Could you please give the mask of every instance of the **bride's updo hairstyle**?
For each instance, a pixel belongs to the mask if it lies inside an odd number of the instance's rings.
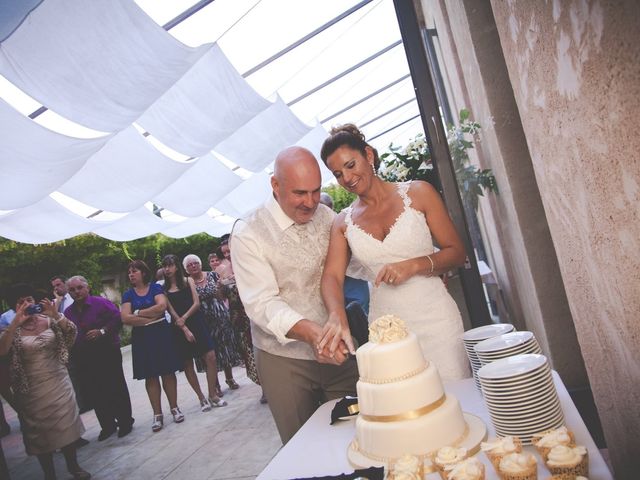
[[[374,167],[377,172],[380,165],[380,161],[377,150],[366,142],[364,134],[353,124],[346,124],[333,127],[330,131],[329,136],[323,143],[320,155],[326,166],[328,157],[334,153],[339,148],[345,146],[360,152],[366,159],[366,147],[370,147],[374,155]]]

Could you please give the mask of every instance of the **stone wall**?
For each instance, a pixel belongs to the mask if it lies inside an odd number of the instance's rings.
[[[437,29],[437,41],[441,55],[440,62],[449,87],[452,109],[469,108],[474,118],[482,124],[481,142],[476,144],[477,160],[482,168],[492,168],[500,190],[499,195],[491,195],[481,203],[480,214],[488,257],[505,301],[506,312],[501,312],[501,320],[515,324],[518,329],[532,331],[556,370],[570,389],[587,387],[588,383],[545,213],[538,189],[531,159],[504,58],[490,3],[476,0],[423,0],[422,7],[427,27]]]
[[[639,478],[640,463],[640,297],[640,138],[634,128],[640,108],[640,4],[634,0],[611,2],[596,0],[577,0],[536,2],[491,0],[493,11],[541,197],[559,264],[566,293],[617,478]]]

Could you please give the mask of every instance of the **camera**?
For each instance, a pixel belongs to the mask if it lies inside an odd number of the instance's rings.
[[[43,309],[42,305],[40,304],[33,304],[28,306],[25,310],[25,311],[28,315],[32,315],[42,313]]]

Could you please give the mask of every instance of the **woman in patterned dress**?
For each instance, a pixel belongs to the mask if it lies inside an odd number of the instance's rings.
[[[226,284],[226,293],[229,303],[231,322],[234,328],[239,353],[244,361],[247,377],[260,386],[254,355],[251,331],[250,320],[246,313],[238,292],[233,271],[228,240],[224,240],[214,254],[209,254],[209,262],[212,269],[220,274],[222,278],[222,283]],[[266,403],[266,398],[263,391],[260,401],[262,403]]]

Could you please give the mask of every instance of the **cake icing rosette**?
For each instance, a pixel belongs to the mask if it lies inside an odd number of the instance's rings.
[[[380,317],[370,324],[369,329],[369,341],[377,343],[389,343],[401,340],[409,334],[404,322],[399,318],[393,315],[385,315]]]

